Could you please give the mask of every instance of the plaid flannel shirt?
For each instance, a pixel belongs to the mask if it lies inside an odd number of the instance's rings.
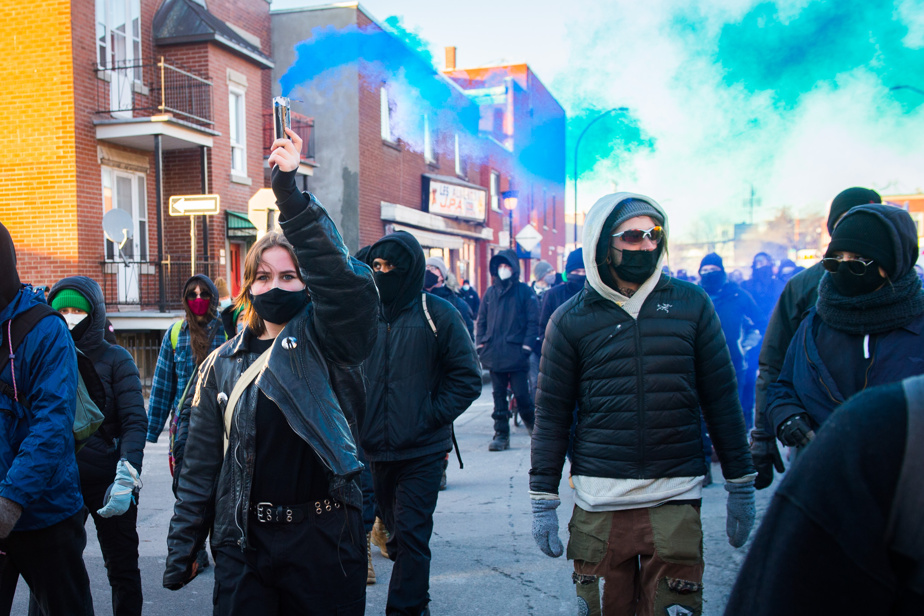
[[[176,407],[188,381],[193,375],[197,367],[194,354],[191,348],[188,324],[184,321],[179,332],[176,350],[173,349],[170,337],[170,329],[165,333],[159,353],[154,373],[148,411],[148,422],[147,441],[156,442],[170,414]],[[215,319],[207,326],[211,332],[211,352],[225,343],[226,336],[220,319]]]

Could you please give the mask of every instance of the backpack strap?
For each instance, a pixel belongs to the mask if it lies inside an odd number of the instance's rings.
[[[236,382],[228,399],[226,405],[224,412],[224,453],[226,453],[229,444],[230,432],[235,409],[239,400],[248,386],[253,382],[268,362],[269,357],[272,346],[262,353],[243,373]]]
[[[907,431],[905,453],[893,502],[886,536],[890,546],[894,551],[910,559],[914,564],[906,583],[916,594],[924,594],[924,527],[921,523],[921,513],[924,509],[924,485],[921,481],[921,473],[924,468],[924,375],[904,380],[902,384],[905,393],[907,412]]]
[[[54,315],[64,320],[60,313],[47,304],[39,303],[8,320],[2,324],[3,348],[0,352],[0,374],[5,368],[8,362],[11,366],[11,372],[12,386],[0,380],[0,391],[17,402],[24,403],[20,398],[15,373],[15,352],[29,332],[45,317]]]
[[[182,327],[183,321],[181,320],[174,323],[171,327],[170,331],[170,335],[171,345],[174,352],[176,351],[178,344],[179,335]]]
[[[423,292],[421,297],[423,309],[426,319],[433,333],[434,337],[438,337],[437,329],[433,319],[428,309],[427,292]]]

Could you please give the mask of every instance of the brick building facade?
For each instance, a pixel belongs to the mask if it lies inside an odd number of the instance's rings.
[[[337,223],[351,252],[399,229],[413,233],[428,254],[442,256],[460,281],[469,278],[481,293],[489,284],[488,260],[497,252],[510,247],[509,216],[500,195],[513,188],[520,194],[513,215],[514,235],[530,223],[544,236],[531,255],[521,250],[523,278],[529,277],[531,256],[548,260],[559,268],[564,262],[564,145],[537,166],[527,162],[538,141],[552,134],[564,144],[564,111],[525,65],[496,67],[474,76],[453,72],[441,74],[427,64],[425,70],[388,70],[396,54],[415,62],[406,49],[377,41],[385,31],[360,5],[350,3],[271,12],[274,59],[273,95],[292,95],[294,109],[316,119],[317,169],[307,183]],[[291,92],[281,92],[280,80],[297,61],[318,64],[328,61],[320,50],[310,59],[313,32],[325,36],[344,32],[339,50],[353,46],[357,54],[335,66],[326,67],[320,75],[296,84]],[[422,99],[417,108],[414,94],[436,88],[443,97],[437,105]],[[355,36],[370,36],[364,53],[391,54],[392,58],[361,56]],[[499,126],[506,139],[492,133],[491,123],[499,106]],[[475,125],[465,128],[451,116],[474,118]],[[490,87],[492,97],[485,98],[483,90]],[[408,73],[417,77],[408,85]],[[308,46],[295,51],[303,40]]]

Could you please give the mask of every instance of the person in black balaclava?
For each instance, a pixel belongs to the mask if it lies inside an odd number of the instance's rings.
[[[560,306],[583,289],[586,281],[586,272],[583,259],[583,250],[579,248],[574,250],[568,255],[565,268],[567,279],[564,284],[555,286],[548,290],[542,297],[539,320],[539,347],[541,353],[541,347],[544,340],[546,327],[551,316]]]
[[[0,561],[0,605],[11,606],[20,574],[26,580],[42,614],[93,615],[90,585],[83,558],[86,541],[84,507],[76,458],[73,431],[78,375],[74,343],[63,319],[48,315],[31,327],[11,353],[7,347],[11,337],[4,326],[0,338],[4,351],[0,364],[1,398],[7,416],[0,440],[0,549],[5,555]],[[20,283],[14,244],[6,227],[0,223],[0,320],[15,335],[21,316],[32,309],[50,312],[41,289]]]
[[[425,274],[424,253],[418,241],[410,234],[399,230],[382,238],[372,246],[365,257],[373,269],[382,302],[376,343],[364,366],[367,384],[365,413],[358,417],[360,443],[371,466],[377,504],[392,535],[387,543],[388,557],[395,561],[386,604],[386,614],[429,614],[430,537],[445,459],[452,446],[451,423],[481,394],[481,374],[473,344],[457,308],[444,299],[423,291]]]
[[[760,333],[765,327],[764,317],[751,296],[738,285],[728,280],[722,258],[714,252],[704,256],[699,268],[700,285],[710,295],[720,320],[739,385],[739,396],[744,396],[740,389],[744,382],[744,357],[742,353],[758,345],[760,338]],[[745,422],[749,430],[753,425],[753,415],[744,408]]]
[[[909,214],[900,208],[882,204],[857,206],[848,212],[835,229],[823,262],[826,272],[819,286],[817,304],[806,316],[791,342],[780,376],[768,390],[767,418],[776,435],[785,446],[798,447],[807,446],[813,434],[845,400],[868,387],[890,383],[924,373],[921,335],[924,330],[924,291],[913,266],[918,256],[917,230]]]
[[[759,369],[755,391],[755,427],[751,435],[751,453],[758,471],[758,477],[755,484],[759,490],[772,484],[775,469],[781,473],[784,469],[774,433],[764,420],[764,413],[766,406],[767,389],[771,383],[775,382],[781,370],[786,352],[795,333],[806,313],[816,303],[818,286],[825,273],[821,261],[806,270],[797,274],[787,282],[768,323],[759,355]],[[832,200],[827,221],[827,232],[832,235],[840,220],[854,207],[866,204],[882,203],[880,195],[870,188],[853,187],[842,191]]]

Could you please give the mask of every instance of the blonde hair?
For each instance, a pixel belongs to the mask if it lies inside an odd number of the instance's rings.
[[[276,247],[282,248],[289,254],[295,267],[298,278],[305,283],[300,270],[295,249],[281,232],[272,231],[267,233],[251,246],[245,257],[243,281],[239,295],[235,298],[234,303],[235,308],[243,307],[244,318],[246,326],[257,336],[263,335],[266,328],[263,320],[257,313],[250,300],[250,293],[262,261],[262,255],[266,250]]]

